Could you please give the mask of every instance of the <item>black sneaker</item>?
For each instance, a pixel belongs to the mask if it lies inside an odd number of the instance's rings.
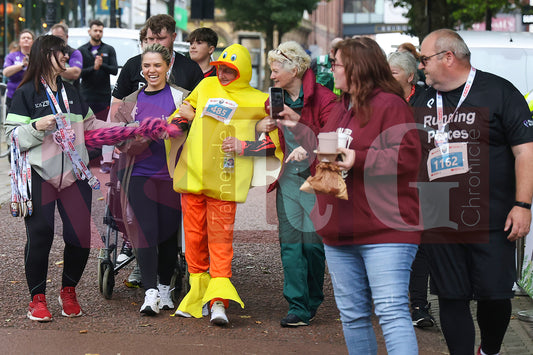
[[[280,321],[281,326],[284,327],[292,327],[307,326],[310,324],[303,321],[297,316],[293,314],[288,314],[287,316]]]
[[[431,327],[435,325],[435,321],[434,319],[429,313],[430,304],[429,303],[424,307],[412,307],[412,311],[411,315],[412,319],[412,324],[417,327],[422,328]]]

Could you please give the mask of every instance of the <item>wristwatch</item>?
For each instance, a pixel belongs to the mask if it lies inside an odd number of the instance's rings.
[[[530,210],[532,206],[530,203],[521,202],[519,201],[515,201],[514,204],[514,206],[516,206],[524,208]]]

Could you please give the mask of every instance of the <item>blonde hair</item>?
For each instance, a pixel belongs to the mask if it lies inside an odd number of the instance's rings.
[[[270,66],[274,62],[281,63],[284,70],[291,71],[296,68],[298,78],[302,78],[304,73],[310,66],[311,59],[299,43],[292,41],[288,41],[280,44],[277,49],[271,50],[268,54],[268,62]]]
[[[170,65],[171,60],[172,56],[167,48],[157,43],[153,43],[148,45],[143,48],[142,59],[146,53],[159,53],[164,61],[165,61],[167,65]]]

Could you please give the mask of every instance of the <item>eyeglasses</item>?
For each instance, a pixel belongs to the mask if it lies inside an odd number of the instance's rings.
[[[444,51],[439,52],[430,56],[420,56],[419,59],[421,63],[425,66],[426,66],[429,59],[435,56],[448,52],[448,50],[444,50]]]
[[[332,61],[331,64],[331,71],[335,71],[336,68],[340,67],[344,68],[344,65],[337,64],[335,61]]]
[[[277,48],[274,52],[277,54],[281,55],[285,58],[290,62],[292,62],[292,60],[285,54],[280,50],[278,49]]]

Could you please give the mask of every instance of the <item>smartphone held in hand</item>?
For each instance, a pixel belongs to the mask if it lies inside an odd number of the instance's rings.
[[[270,115],[273,119],[281,119],[284,118],[278,115],[284,108],[284,89],[277,87],[270,87],[269,90]]]

